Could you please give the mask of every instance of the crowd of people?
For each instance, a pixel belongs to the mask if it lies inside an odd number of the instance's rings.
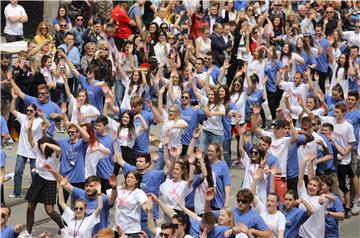
[[[38,203],[42,203],[48,216],[58,225],[60,237],[163,237],[167,238],[274,237],[339,237],[339,221],[360,214],[360,149],[358,145],[360,133],[360,53],[360,0],[309,1],[263,0],[256,1],[234,0],[224,1],[174,0],[88,1],[69,1],[59,6],[53,22],[40,22],[33,38],[28,41],[27,50],[14,55],[1,54],[1,147],[18,142],[15,168],[6,167],[6,153],[2,147],[0,165],[1,200],[0,237],[31,237]],[[3,183],[6,171],[14,170],[14,188],[8,199],[23,199],[22,180],[27,161],[29,162],[32,182],[25,196],[27,202],[26,227],[7,224],[12,210],[5,204]],[[23,40],[23,25],[29,20],[26,11],[16,0],[10,0],[4,11],[6,22],[4,33],[7,42]],[[240,188],[232,187],[230,168],[244,167],[244,177]],[[149,150],[154,132],[154,125],[160,125],[161,131],[157,150]],[[230,191],[236,192],[236,207],[230,207]],[[114,210],[115,226],[110,226],[110,210]],[[118,176],[124,176],[124,184],[118,184]],[[43,233],[38,237],[51,237],[51,234]],[[234,137],[236,146],[231,146]]]

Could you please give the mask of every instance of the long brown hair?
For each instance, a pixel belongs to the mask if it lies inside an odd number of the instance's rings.
[[[95,146],[98,141],[98,139],[96,137],[94,129],[93,129],[91,124],[89,123],[85,123],[81,125],[81,127],[85,126],[86,128],[86,130],[90,137],[89,140],[88,144],[90,148]]]

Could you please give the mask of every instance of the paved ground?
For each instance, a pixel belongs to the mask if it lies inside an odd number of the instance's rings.
[[[26,211],[27,205],[25,199],[11,199],[7,196],[12,192],[13,186],[13,181],[9,181],[5,183],[5,195],[6,203],[11,206],[12,212],[9,222],[11,224],[21,223],[22,224],[26,224]],[[58,228],[54,222],[50,220],[45,211],[43,206],[39,205],[35,213],[35,225],[33,229],[33,236],[35,237],[39,234],[45,231],[51,232],[52,237],[57,237]],[[360,238],[360,216],[355,216],[350,219],[344,221],[340,223],[340,237],[349,238]],[[239,168],[232,168],[231,171],[232,178],[231,201],[230,207],[236,207],[235,196],[240,187],[240,184],[243,178],[244,171]],[[16,143],[11,150],[5,150],[8,156],[7,159],[6,172],[10,173],[14,171],[16,154]],[[31,182],[29,164],[27,164],[24,174],[23,183],[23,193],[25,193]],[[114,209],[112,209],[110,216],[111,225],[114,225]],[[232,142],[232,157],[235,158],[235,141]],[[160,127],[156,126],[154,129],[155,134],[160,133]],[[63,138],[66,136],[61,134],[56,134],[56,138]],[[119,176],[119,181],[122,180],[122,176]]]

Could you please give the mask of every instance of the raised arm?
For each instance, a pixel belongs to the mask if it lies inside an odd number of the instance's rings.
[[[261,129],[258,124],[259,117],[260,111],[261,109],[259,105],[253,105],[253,114],[251,118],[252,132],[258,137],[262,136],[261,135]]]
[[[10,83],[15,93],[16,94],[22,99],[24,100],[26,95],[22,92],[22,91],[17,85],[13,79],[13,75],[11,71],[10,71],[8,72],[7,72],[6,76]]]
[[[165,85],[161,87],[159,91],[158,102],[158,106],[159,112],[161,116],[161,118],[164,114],[163,96],[165,91]]]
[[[14,116],[16,118],[19,112],[16,110],[16,106],[15,106],[17,98],[17,94],[13,93],[12,94],[12,98],[13,96],[10,106],[10,111]]]
[[[101,190],[101,185],[102,184],[98,183],[96,189],[97,193],[97,197],[98,205],[96,209],[95,210],[95,216],[98,217],[100,215],[101,211],[103,208],[103,202]]]
[[[58,50],[57,53],[58,51],[58,56],[60,56],[64,58],[71,71],[73,72],[76,78],[78,78],[80,74],[76,68],[67,56],[62,50]]]
[[[154,119],[155,123],[159,123],[163,122],[162,116],[161,115],[158,110],[154,107],[151,100],[150,99],[146,99],[146,103],[147,105],[151,110],[154,115]]]
[[[68,207],[65,202],[64,197],[63,186],[65,185],[64,183],[60,183],[60,185],[58,191],[59,200],[59,204],[64,211],[67,207]]]
[[[289,123],[290,127],[291,135],[291,144],[293,144],[297,142],[298,138],[298,134],[297,130],[296,130],[292,120],[292,117],[290,112],[287,112],[285,115],[285,120]]]
[[[297,183],[298,188],[302,186],[304,182],[304,178],[306,163],[311,160],[314,160],[316,158],[316,154],[314,153],[308,153],[304,158],[301,164],[299,169],[298,184]],[[309,164],[309,170],[311,166]],[[309,173],[310,175],[310,172]]]
[[[158,198],[155,194],[151,193],[149,194],[148,194],[151,198],[153,201],[157,202],[159,206],[163,211],[165,214],[166,215],[171,218],[172,217],[177,213],[173,210],[173,209],[169,207],[163,202],[159,199]]]
[[[119,150],[118,145],[116,141],[117,139],[116,134],[115,137],[113,135],[113,139],[114,155],[114,161],[117,161],[120,166],[123,167],[124,167],[125,162],[120,151]]]
[[[115,176],[114,174],[109,177],[109,184],[111,188],[111,192],[110,196],[107,197],[108,202],[110,206],[113,205],[116,199],[118,194],[117,191],[117,179],[116,174]]]
[[[195,128],[197,129],[194,129],[192,136],[192,138],[189,145],[187,150],[187,154],[190,155],[194,154],[195,146],[197,140],[199,140],[201,133],[201,132],[200,128]]]
[[[156,226],[154,221],[153,210],[153,200],[150,195],[148,198],[150,200],[147,212],[147,214],[148,228],[153,235],[156,235]]]

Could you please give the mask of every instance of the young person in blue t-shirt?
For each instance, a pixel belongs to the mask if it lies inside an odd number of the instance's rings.
[[[0,208],[0,237],[9,238],[14,238],[19,236],[23,229],[23,226],[20,224],[16,224],[15,226],[11,225],[7,225],[7,223],[9,219],[11,214],[11,210],[10,207],[7,207],[2,205]]]

